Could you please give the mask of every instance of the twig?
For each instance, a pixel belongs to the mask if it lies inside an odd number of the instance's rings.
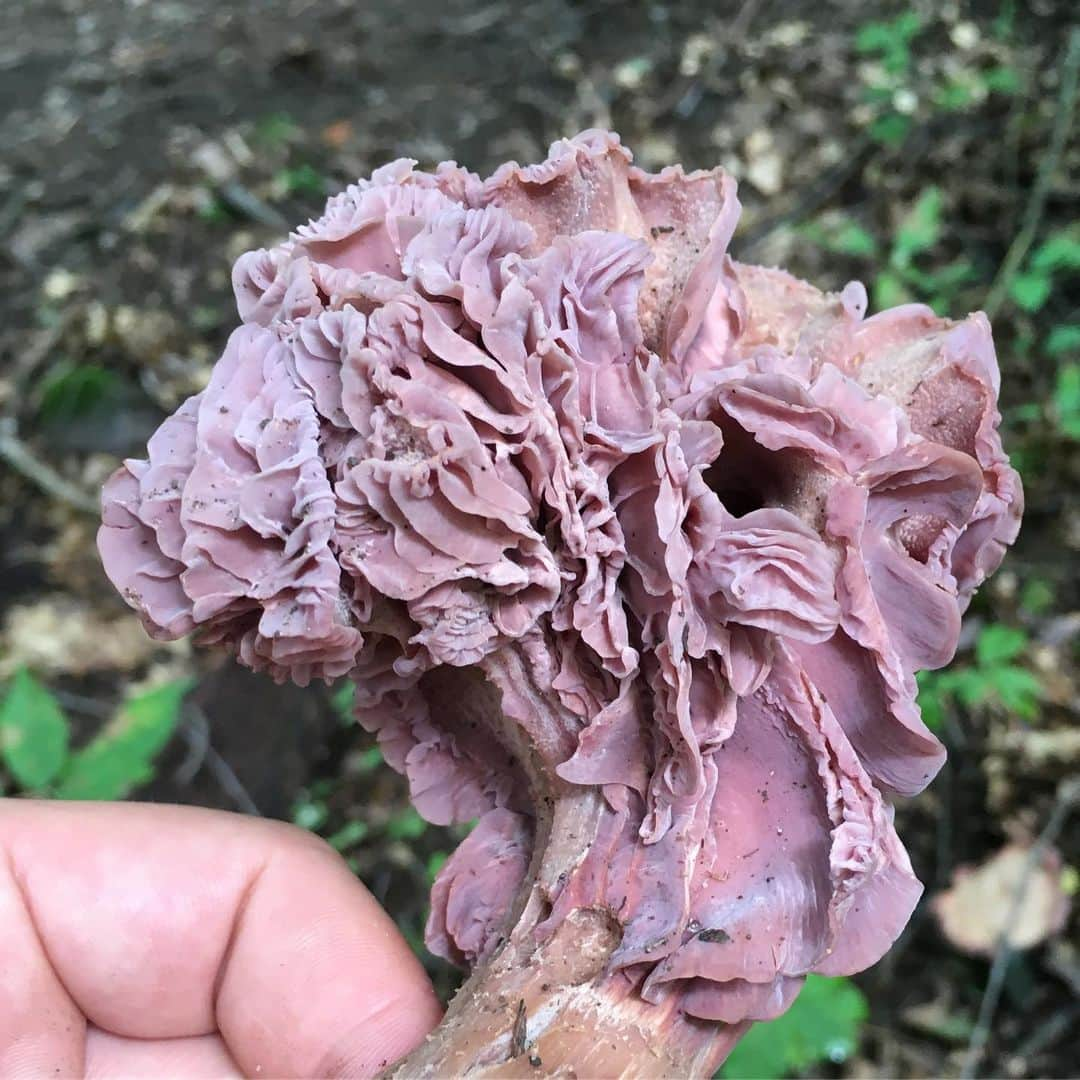
[[[173,781],[183,787],[188,786],[204,765],[210,744],[209,737],[209,724],[205,716],[200,712],[196,716],[193,710],[185,708],[180,732],[187,746],[187,752],[183,760],[173,773]]]
[[[222,185],[218,190],[223,201],[234,210],[258,223],[280,232],[289,232],[290,222],[280,213],[238,182],[230,182]]]
[[[61,476],[53,467],[36,457],[30,449],[17,435],[14,420],[9,417],[0,419],[0,458],[13,469],[53,498],[83,512],[96,516],[100,513],[98,501],[87,493]]]
[[[65,707],[96,719],[107,720],[113,716],[114,709],[111,705],[97,699],[62,689],[52,689],[52,695]]]
[[[73,305],[66,308],[53,324],[41,332],[18,351],[13,364],[13,380],[16,392],[13,396],[17,400],[22,392],[27,392],[26,384],[36,373],[38,368],[51,358],[64,336],[82,314],[77,306]]]
[[[1005,978],[1013,953],[1009,935],[1017,920],[1035,869],[1049,846],[1053,843],[1072,810],[1080,801],[1080,779],[1069,779],[1060,785],[1050,817],[1028,854],[1019,880],[1014,890],[1002,932],[999,938],[976,1022],[961,1071],[959,1080],[973,1080],[981,1060],[1004,985]]]
[[[1049,1047],[1059,1039],[1074,1029],[1075,1024],[1080,1018],[1080,1005],[1073,1006],[1059,1010],[1037,1026],[1033,1032],[1018,1048],[1015,1056],[1025,1063]]]
[[[26,186],[14,188],[0,209],[0,235],[8,235],[17,223],[28,201]],[[10,245],[4,244],[5,253],[10,254]]]
[[[199,707],[188,704],[185,719],[180,728],[180,733],[193,751],[203,755],[206,767],[220,787],[232,800],[240,811],[251,816],[264,816],[227,761],[211,744],[209,735],[210,723],[204,712]]]
[[[1014,277],[1026,257],[1040,226],[1051,184],[1064,150],[1071,127],[1077,97],[1078,77],[1080,70],[1080,28],[1074,27],[1070,35],[1061,69],[1060,87],[1050,144],[1043,158],[1023,215],[1021,227],[1009,248],[991,287],[984,307],[988,317],[993,318],[999,309]]]

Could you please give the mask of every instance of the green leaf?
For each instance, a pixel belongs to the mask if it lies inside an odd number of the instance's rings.
[[[937,243],[940,234],[942,201],[941,190],[933,185],[923,192],[899,224],[890,260],[891,264],[897,268],[907,267],[913,257],[930,249]]]
[[[870,125],[868,130],[871,139],[880,144],[888,146],[897,146],[904,142],[912,125],[910,117],[894,112],[889,112],[875,119]]]
[[[853,221],[844,221],[833,235],[830,242],[830,250],[837,253],[858,256],[872,256],[876,253],[877,247],[875,237],[866,229]]]
[[[958,111],[966,108],[974,102],[976,93],[970,73],[963,73],[963,75],[955,77],[937,89],[934,95],[934,103],[944,111]]]
[[[922,18],[917,12],[909,10],[898,16],[892,23],[892,30],[898,39],[907,44],[919,33],[922,25]]]
[[[433,883],[439,871],[447,861],[449,857],[448,853],[441,851],[436,851],[429,856],[426,868],[428,881],[429,885]]]
[[[56,793],[60,798],[108,800],[125,798],[129,791],[153,778],[153,760],[170,738],[179,720],[182,700],[194,683],[190,678],[167,683],[130,699],[92,742],[72,756],[58,783]]]
[[[1030,423],[1040,420],[1044,415],[1044,409],[1041,403],[1032,401],[1023,403],[1010,407],[1006,410],[1010,423]]]
[[[974,265],[967,258],[961,258],[921,275],[924,286],[928,292],[949,292],[977,278],[978,274]]]
[[[1062,324],[1053,328],[1046,339],[1045,350],[1049,356],[1056,357],[1074,352],[1080,354],[1080,323]]]
[[[881,272],[874,281],[873,296],[875,310],[879,311],[910,301],[911,295],[897,274],[887,270]]]
[[[988,92],[1012,95],[1019,91],[1021,84],[1021,80],[1018,72],[1015,68],[1007,66],[998,66],[984,73],[983,80]]]
[[[382,765],[384,760],[381,750],[378,746],[373,746],[359,753],[356,759],[356,771],[363,776],[374,771]]]
[[[1053,397],[1055,409],[1062,416],[1080,413],[1080,364],[1074,363],[1069,363],[1062,366],[1058,373]]]
[[[959,667],[947,672],[947,687],[964,706],[970,709],[983,704],[991,695],[993,689],[985,671],[979,668]]]
[[[37,413],[39,421],[50,424],[65,423],[86,415],[112,400],[118,399],[121,391],[121,382],[114,372],[94,364],[74,365],[62,361],[53,367],[44,381]]]
[[[1015,29],[1016,11],[1016,5],[1015,0],[1003,0],[1000,6],[998,14],[994,18],[992,25],[994,36],[1000,40],[1006,40],[1011,37]]]
[[[355,697],[355,683],[346,680],[334,691],[331,697],[331,702],[334,709],[344,724],[351,725],[354,719]]]
[[[292,817],[293,823],[300,827],[313,832],[318,830],[326,821],[328,814],[326,805],[320,801],[313,800],[309,798],[297,803],[293,808]]]
[[[324,177],[310,164],[305,163],[298,166],[282,170],[274,177],[274,183],[288,193],[293,194],[325,195],[327,186]]]
[[[1080,439],[1080,364],[1070,363],[1063,366],[1058,372],[1053,397],[1053,403],[1059,427],[1064,434],[1073,439]]]
[[[921,270],[913,263],[896,270],[903,281],[923,297],[938,314],[944,316],[948,315],[956,301],[956,295],[961,286],[978,276],[976,269],[967,259],[961,258],[929,272]]]
[[[428,826],[426,821],[411,806],[397,813],[387,824],[386,829],[387,835],[394,839],[415,839],[424,834]]]
[[[1030,670],[1014,665],[1003,665],[992,670],[991,679],[995,693],[1003,706],[1008,710],[1028,719],[1034,718],[1038,711],[1038,703],[1042,695],[1042,686],[1040,680]]]
[[[856,52],[864,54],[883,51],[892,47],[895,37],[891,23],[885,22],[869,22],[858,28],[854,41],[854,45]]]
[[[910,42],[918,33],[921,27],[921,18],[916,12],[908,11],[890,21],[876,21],[865,23],[857,30],[854,41],[855,51],[863,54],[874,53],[885,53],[891,61],[896,62],[902,59],[905,63],[910,59],[907,47]]]
[[[1037,615],[1045,613],[1053,607],[1056,597],[1056,593],[1052,585],[1047,580],[1040,578],[1033,578],[1024,585],[1021,592],[1020,601],[1021,608],[1030,615]]]
[[[1030,262],[1031,270],[1048,275],[1059,271],[1074,272],[1080,269],[1080,230],[1074,227],[1057,233],[1043,242],[1033,253]]]
[[[70,727],[65,714],[51,693],[24,668],[20,668],[13,677],[0,709],[0,753],[6,766],[18,784],[27,791],[38,792],[53,780],[66,761]]]
[[[975,646],[976,660],[981,668],[1006,662],[1014,658],[1024,651],[1028,643],[1028,636],[1024,630],[1000,624],[990,624],[979,633]]]
[[[928,671],[918,672],[916,678],[919,689],[918,701],[923,721],[931,731],[938,732],[944,728],[947,695],[937,673]]]
[[[897,90],[891,79],[887,83],[875,83],[864,85],[861,92],[862,99],[869,104],[879,106],[890,104]]]
[[[229,223],[234,220],[234,215],[226,203],[209,188],[203,187],[196,190],[195,209],[200,219],[210,224],[220,225]]]
[[[1016,275],[1009,284],[1009,293],[1014,302],[1023,310],[1033,313],[1041,309],[1045,304],[1050,295],[1052,288],[1052,283],[1050,275],[1036,272],[1024,272]]]
[[[851,219],[837,216],[829,216],[811,223],[798,230],[806,239],[832,253],[856,256],[873,256],[877,249],[876,239],[870,231]]]
[[[266,115],[256,122],[253,134],[256,141],[268,147],[279,146],[290,141],[301,134],[301,129],[294,119],[286,112],[277,112]]]
[[[370,828],[364,821],[355,820],[347,823],[341,828],[327,838],[329,844],[339,852],[343,852],[354,847],[365,839]]]
[[[846,1060],[857,1048],[861,1027],[867,1015],[865,996],[847,979],[809,975],[800,995],[787,1013],[772,1021],[754,1024],[734,1049],[719,1073],[720,1077],[759,1080],[777,1080],[789,1073],[801,1071],[826,1060],[836,1063]]]

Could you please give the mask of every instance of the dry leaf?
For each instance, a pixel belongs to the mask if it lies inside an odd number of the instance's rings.
[[[936,897],[932,906],[946,938],[960,950],[978,954],[992,954],[1009,921],[1008,940],[1013,949],[1031,948],[1061,930],[1068,916],[1069,900],[1061,886],[1062,860],[1056,850],[1049,848],[1029,870],[1030,847],[1010,843],[978,867],[962,867],[957,870],[951,887]],[[1018,886],[1026,875],[1027,881],[1024,897],[1014,917],[1012,911]]]

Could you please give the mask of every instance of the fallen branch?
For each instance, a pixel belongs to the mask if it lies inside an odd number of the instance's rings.
[[[98,500],[64,478],[51,466],[37,457],[29,447],[18,437],[13,419],[4,417],[0,422],[0,458],[13,469],[52,498],[82,512],[96,516],[99,512]]]

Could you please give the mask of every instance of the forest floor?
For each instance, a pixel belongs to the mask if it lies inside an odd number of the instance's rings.
[[[122,455],[137,454],[160,419],[201,386],[236,318],[228,278],[232,260],[318,212],[325,195],[390,158],[455,159],[482,173],[507,159],[540,160],[550,140],[593,125],[617,129],[645,167],[726,165],[739,180],[744,213],[733,247],[741,259],[781,265],[830,289],[861,277],[877,306],[917,298],[950,315],[990,308],[1002,370],[1005,441],[1026,480],[1026,525],[1003,569],[970,609],[952,676],[927,679],[923,703],[950,750],[950,763],[927,793],[897,808],[899,826],[930,899],[949,885],[958,867],[981,864],[1008,843],[1029,844],[1058,812],[1059,887],[1075,893],[1080,857],[1080,807],[1069,817],[1057,793],[1078,770],[1080,371],[1078,188],[1080,153],[1072,109],[1079,56],[1069,57],[1069,3],[811,3],[806,0],[722,2],[403,0],[5,0],[0,10],[0,682],[25,665],[50,687],[70,716],[77,744],[91,738],[133,686],[193,674],[199,687],[148,783],[134,797],[199,803],[293,819],[331,838],[416,943],[421,938],[429,878],[454,839],[419,820],[367,738],[342,723],[332,690],[279,688],[211,655],[149,641],[103,577],[94,549],[96,491]],[[926,903],[887,960],[857,980],[870,1005],[857,1052],[826,1070],[847,1077],[958,1075],[972,1045],[988,1039],[978,1071],[987,1076],[1074,1076],[1080,1073],[1080,961],[1076,922],[1004,964],[1001,1003],[979,1023],[991,958],[966,954],[945,936]],[[427,960],[444,992],[454,976]]]

